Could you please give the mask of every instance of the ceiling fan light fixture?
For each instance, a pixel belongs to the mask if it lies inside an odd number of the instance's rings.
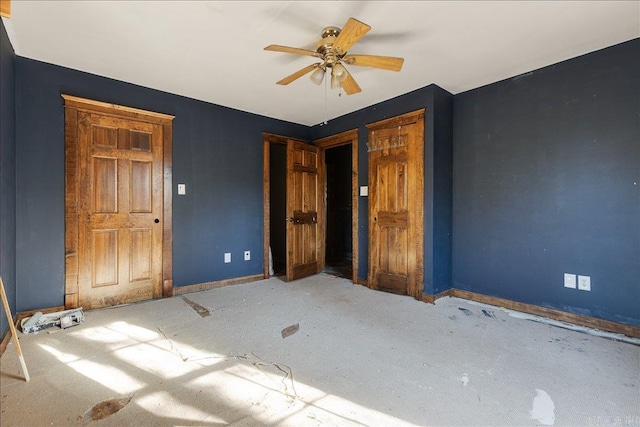
[[[336,77],[340,83],[341,82],[347,77],[347,71],[345,67],[340,63],[337,63],[333,65],[332,70],[332,76]]]
[[[311,81],[316,85],[320,85],[322,82],[325,74],[325,70],[321,67],[319,67],[314,70],[310,76]]]
[[[331,80],[331,89],[339,89],[341,86],[341,80],[337,77],[335,73],[332,73]]]

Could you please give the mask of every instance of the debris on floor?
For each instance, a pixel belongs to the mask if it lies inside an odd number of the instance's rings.
[[[281,334],[283,339],[284,338],[285,338],[298,332],[299,328],[299,324],[295,324],[282,329]]]
[[[207,317],[211,315],[210,311],[206,308],[193,301],[192,301],[186,297],[183,296],[182,299],[198,314],[203,318]]]
[[[541,425],[554,425],[555,421],[555,404],[551,398],[544,390],[536,389],[536,395],[533,401],[532,408],[530,412],[531,419],[536,419]]]
[[[464,373],[460,380],[462,384],[462,385],[466,387],[469,382],[469,378],[467,374],[465,373]]]
[[[482,313],[487,317],[494,318],[494,319],[496,318],[495,314],[491,311],[490,311],[483,309],[482,308]]]
[[[459,307],[458,309],[463,312],[466,316],[472,316],[472,312],[469,310],[465,308]]]
[[[131,400],[133,396],[129,396],[123,398],[106,400],[98,403],[85,412],[82,417],[82,423],[85,424],[91,421],[104,419],[125,407]]]
[[[21,327],[23,333],[35,333],[54,326],[59,326],[63,329],[80,324],[80,323],[84,322],[83,307],[78,307],[80,308],[45,314],[38,311],[33,315],[22,320]]]

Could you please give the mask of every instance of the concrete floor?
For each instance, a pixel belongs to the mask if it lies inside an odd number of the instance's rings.
[[[213,426],[225,425],[242,426],[270,425],[317,426],[507,425],[512,426],[555,425],[640,426],[640,346],[510,316],[506,311],[453,298],[441,298],[434,306],[406,297],[373,291],[333,276],[323,274],[289,283],[273,279],[199,292],[180,297],[85,312],[85,323],[65,330],[53,329],[19,336],[31,381],[24,382],[13,342],[0,358],[0,424],[4,426],[94,425]],[[120,399],[106,404],[105,419],[91,421],[90,408],[109,399]],[[299,330],[284,339],[280,331],[297,323]],[[201,305],[200,314],[192,307]]]

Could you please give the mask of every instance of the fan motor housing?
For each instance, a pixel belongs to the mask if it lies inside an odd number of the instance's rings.
[[[323,55],[331,51],[333,44],[342,30],[338,27],[330,26],[331,27],[326,27],[322,30],[321,35],[322,39],[318,41],[317,46],[317,52]]]

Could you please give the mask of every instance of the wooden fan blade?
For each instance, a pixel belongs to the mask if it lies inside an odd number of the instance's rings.
[[[349,18],[349,19],[342,29],[340,33],[333,44],[333,49],[339,52],[339,54],[343,54],[367,33],[371,28],[370,26],[359,21],[353,18]]]
[[[317,52],[305,49],[289,47],[285,46],[277,45],[270,45],[266,47],[265,46],[264,50],[271,51],[303,55],[315,57],[320,57],[322,55]]]
[[[341,60],[350,65],[363,66],[393,71],[400,71],[403,65],[404,59],[397,57],[380,56],[370,55],[347,55]]]
[[[347,95],[350,95],[361,92],[361,89],[352,76],[347,70],[346,72],[346,77],[341,83],[342,87]]]
[[[315,63],[303,68],[277,82],[277,84],[282,85],[286,85],[296,80],[306,74],[317,68],[320,64],[321,63]]]

